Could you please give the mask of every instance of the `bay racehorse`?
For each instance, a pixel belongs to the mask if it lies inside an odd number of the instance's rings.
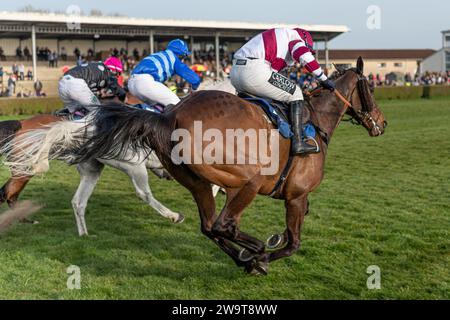
[[[174,134],[187,133],[187,137],[195,137],[196,123],[201,123],[203,132],[217,132],[225,137],[227,130],[244,132],[251,131],[273,130],[274,126],[267,119],[261,108],[234,95],[216,91],[203,91],[194,94],[163,114],[154,114],[113,105],[100,109],[92,119],[97,131],[81,148],[72,151],[77,162],[92,158],[104,158],[115,157],[131,146],[137,149],[144,147],[154,150],[165,167],[178,182],[190,190],[197,204],[200,216],[202,232],[213,241],[240,266],[251,274],[267,274],[270,262],[291,255],[299,249],[301,229],[308,209],[308,195],[318,187],[323,178],[328,145],[334,132],[344,115],[348,114],[357,122],[366,128],[371,137],[383,135],[387,123],[375,100],[363,71],[363,59],[358,58],[357,67],[343,71],[336,80],[336,92],[323,92],[318,96],[310,98],[310,117],[319,133],[316,138],[321,152],[303,157],[290,157],[290,140],[282,138],[278,133],[273,137],[258,137],[258,145],[275,153],[278,170],[273,174],[262,174],[267,165],[258,158],[256,162],[251,162],[254,156],[245,145],[243,152],[248,160],[244,163],[236,162],[236,146],[231,147],[234,163],[211,162],[204,158],[199,162],[195,160],[199,150],[206,150],[213,140],[191,141],[187,142],[195,151],[180,163],[173,153],[176,148]],[[264,242],[240,230],[239,226],[244,209],[253,201],[257,194],[284,200],[286,211],[286,229],[283,235],[279,235],[275,244],[267,247]],[[226,190],[227,200],[221,212],[218,216],[210,184],[218,185]],[[225,156],[227,142],[215,142],[220,148],[215,150]],[[278,152],[274,152],[274,145],[278,145]],[[277,144],[272,144],[274,138]]]

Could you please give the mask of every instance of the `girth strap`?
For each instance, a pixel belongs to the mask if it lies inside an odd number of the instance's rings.
[[[271,197],[272,197],[278,192],[280,188],[283,184],[287,178],[289,172],[293,162],[294,156],[290,155],[281,175],[280,176],[276,184],[273,189],[269,195]]]

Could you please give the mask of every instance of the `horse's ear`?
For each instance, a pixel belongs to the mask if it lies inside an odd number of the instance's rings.
[[[364,74],[364,62],[362,57],[360,56],[357,61],[357,72],[362,75]]]
[[[340,67],[334,63],[333,64],[333,65],[340,76],[341,75],[344,73],[344,70]]]

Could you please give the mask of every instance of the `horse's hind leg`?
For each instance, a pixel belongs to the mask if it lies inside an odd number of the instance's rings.
[[[171,220],[175,223],[180,223],[184,221],[184,217],[181,213],[176,213],[166,207],[157,200],[156,200],[151,191],[150,187],[148,183],[148,174],[147,169],[145,163],[141,163],[137,165],[130,164],[123,162],[117,162],[114,166],[119,169],[126,173],[130,178],[136,190],[137,195],[154,209],[162,216]],[[113,164],[108,162],[108,164]]]
[[[14,206],[17,200],[21,193],[33,176],[26,176],[22,177],[11,177],[0,190],[0,205],[6,201],[10,208]],[[22,223],[30,223],[35,224],[39,221],[26,219],[21,220]]]
[[[241,216],[245,208],[253,201],[256,196],[260,186],[258,181],[251,181],[242,188],[238,190],[227,190],[227,201],[225,206],[223,209],[221,214],[215,223],[213,229],[214,234],[224,237],[254,253],[260,254],[264,252],[265,246],[263,242],[239,230],[238,228]]]
[[[232,242],[224,238],[215,236],[213,232],[213,225],[217,218],[216,212],[215,201],[210,183],[203,181],[196,176],[187,171],[180,166],[173,165],[170,160],[166,162],[166,167],[171,175],[181,184],[189,190],[193,196],[197,204],[201,222],[201,230],[203,234],[212,240],[239,266],[243,266],[246,262],[241,261],[239,257],[239,251]]]
[[[237,266],[243,266],[247,263],[240,260],[239,249],[230,241],[222,237],[218,237],[212,232],[213,224],[217,218],[215,211],[215,202],[212,188],[209,183],[197,183],[195,188],[190,188],[191,191],[197,204],[201,221],[201,229],[202,233],[215,242],[227,255],[233,259]]]
[[[74,212],[76,220],[78,231],[80,236],[88,235],[87,228],[85,220],[85,212],[87,205],[89,199],[99,179],[104,166],[105,165],[94,159],[93,159],[87,162],[81,163],[77,166],[78,171],[80,175],[80,183],[76,192],[72,200],[72,205]]]

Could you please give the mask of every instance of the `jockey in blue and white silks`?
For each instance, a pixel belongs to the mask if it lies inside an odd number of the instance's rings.
[[[176,94],[163,84],[166,81],[174,75],[178,75],[191,84],[193,89],[196,90],[200,84],[201,80],[199,76],[179,59],[191,54],[185,42],[181,40],[177,39],[170,42],[166,50],[152,54],[143,59],[134,69],[129,80],[128,85],[129,91],[136,97],[149,105],[160,104],[164,106],[173,105],[177,104],[180,100]]]

